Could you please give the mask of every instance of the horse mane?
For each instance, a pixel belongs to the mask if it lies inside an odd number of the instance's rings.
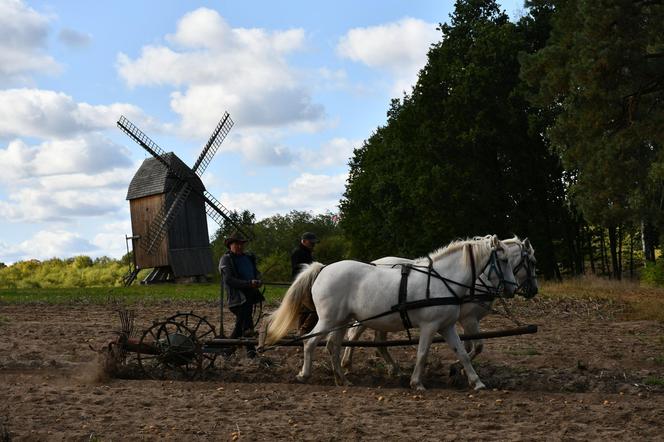
[[[466,251],[466,246],[470,246],[472,249],[473,255],[476,262],[482,262],[487,259],[491,252],[491,243],[492,235],[487,235],[483,237],[478,236],[471,238],[455,240],[429,254],[429,258],[433,261],[436,261],[452,253],[462,250],[464,251],[464,259],[469,260],[470,256]],[[419,264],[428,262],[428,258],[426,256],[415,259],[415,262]]]
[[[522,240],[516,235],[513,236],[515,237],[507,239],[501,241],[507,245],[512,245],[516,244],[521,246],[522,250],[525,249],[528,254],[532,256],[535,251],[530,241],[527,240],[527,238]]]
[[[523,245],[523,241],[516,235],[512,238],[501,240],[504,243],[508,245],[514,244],[518,244]]]

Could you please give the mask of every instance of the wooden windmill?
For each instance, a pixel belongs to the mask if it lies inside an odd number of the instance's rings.
[[[214,267],[207,226],[206,213],[220,225],[230,224],[247,237],[252,237],[230,217],[230,211],[226,208],[206,190],[200,178],[233,125],[233,121],[226,111],[191,169],[173,153],[164,151],[138,128],[122,115],[116,124],[131,138],[153,156],[144,161],[130,183],[127,194],[130,205],[132,229],[132,249],[134,253],[134,267],[125,278],[125,285],[131,284],[141,269],[152,268],[152,272],[142,282],[151,283],[176,280],[186,278],[199,278],[213,271]]]

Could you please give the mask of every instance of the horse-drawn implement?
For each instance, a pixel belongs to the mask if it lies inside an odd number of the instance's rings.
[[[192,380],[204,378],[206,374],[219,369],[217,357],[227,355],[230,349],[236,349],[259,346],[259,352],[282,347],[301,347],[306,339],[301,336],[283,339],[268,348],[261,348],[258,337],[246,337],[233,339],[217,335],[215,326],[205,317],[191,312],[179,312],[164,319],[155,321],[144,330],[137,332],[134,328],[134,313],[123,309],[119,313],[122,325],[117,337],[105,348],[111,362],[121,366],[136,376],[157,379],[171,378]],[[489,331],[473,334],[460,335],[461,341],[505,337],[537,333],[537,326],[531,324],[508,329]],[[392,347],[417,345],[418,338],[381,341],[369,340],[344,341],[342,345],[348,347]],[[445,342],[443,337],[435,337],[433,343]],[[326,341],[321,339],[316,346],[326,346]]]
[[[471,341],[473,345],[483,339],[535,333],[538,327],[529,325],[506,330],[479,333],[478,321],[492,310],[489,304],[505,295],[512,296],[522,288],[526,297],[534,296],[537,291],[532,250],[527,252],[520,242],[513,247],[503,244],[494,235],[455,243],[427,257],[428,265],[399,262],[400,269],[384,269],[352,261],[343,261],[326,267],[318,263],[312,264],[296,278],[276,312],[260,328],[259,337],[225,338],[223,331],[223,308],[222,304],[219,335],[207,318],[192,313],[179,313],[160,321],[156,321],[139,335],[134,332],[133,314],[125,311],[121,313],[122,327],[117,340],[108,345],[108,353],[116,363],[136,366],[148,377],[173,376],[193,379],[214,367],[218,355],[228,355],[240,347],[246,347],[253,354],[281,347],[303,345],[304,365],[297,379],[304,382],[310,375],[313,349],[326,344],[331,356],[335,381],[339,384],[347,383],[341,367],[340,350],[344,347],[376,347],[384,358],[395,366],[386,347],[418,345],[417,360],[411,379],[411,388],[423,389],[421,377],[429,347],[433,342],[446,342],[462,363],[470,385],[477,389],[484,387],[469,361],[482,350],[473,349],[470,358],[460,341]],[[288,337],[287,333],[297,321],[298,312],[313,301],[320,319],[311,332],[303,336]],[[459,336],[454,324],[463,318],[464,305],[478,304],[482,309],[466,314],[473,317],[476,331]],[[349,328],[367,328],[376,329],[376,341],[342,340]],[[409,339],[387,340],[385,332],[407,330]],[[381,292],[380,287],[398,287],[398,303],[394,304],[393,291]],[[410,328],[420,329],[420,338],[411,339]],[[351,280],[358,277],[370,284],[359,284]],[[516,278],[513,270],[520,267],[524,262],[527,269],[518,269]],[[442,275],[458,275],[456,280]],[[464,329],[471,329],[463,322]],[[315,283],[318,291],[312,289]]]

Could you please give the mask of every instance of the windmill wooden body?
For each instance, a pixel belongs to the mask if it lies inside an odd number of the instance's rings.
[[[145,160],[134,176],[128,188],[127,197],[129,201],[132,227],[132,249],[134,253],[134,266],[125,278],[125,285],[131,284],[141,269],[150,268],[154,270],[142,281],[148,283],[178,280],[200,279],[214,270],[206,217],[206,213],[220,225],[230,224],[246,236],[252,237],[230,217],[230,212],[205,189],[200,177],[234,124],[227,112],[217,126],[194,165],[190,168],[173,153],[167,153],[122,115],[117,125],[153,157]]]

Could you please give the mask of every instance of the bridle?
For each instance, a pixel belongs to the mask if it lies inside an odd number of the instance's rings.
[[[509,284],[519,287],[516,282],[506,280],[503,271],[498,262],[497,250],[496,247],[492,247],[490,258],[480,272],[479,278],[475,278],[475,274],[473,274],[474,281],[480,281],[472,284],[470,288],[470,298],[474,297],[476,288],[479,288],[484,293],[494,297],[500,297],[504,290],[505,286]],[[494,273],[498,280],[498,285],[494,286],[489,283]],[[474,273],[474,257],[472,254],[472,247],[471,249],[471,261]]]
[[[520,244],[520,259],[516,266],[512,269],[515,276],[521,269],[525,269],[526,273],[526,279],[521,283],[517,285],[515,292],[527,299],[531,298],[536,295],[529,293],[534,284],[536,270],[535,266],[530,259],[530,254],[523,244]]]

